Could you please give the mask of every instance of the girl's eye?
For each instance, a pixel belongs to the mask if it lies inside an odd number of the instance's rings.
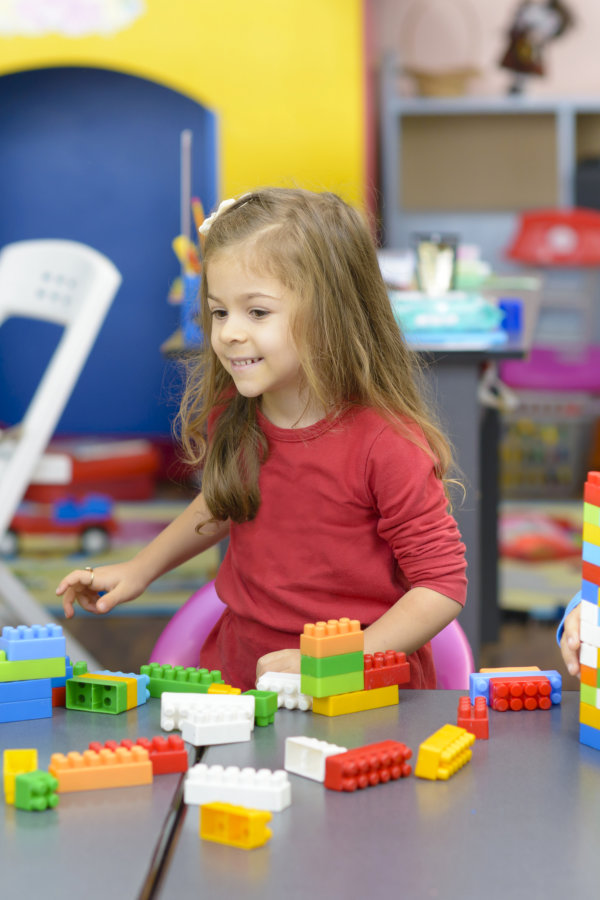
[[[226,315],[226,311],[222,309],[213,309],[211,310],[210,311],[211,317],[217,319],[221,319],[225,317]]]
[[[255,318],[260,319],[264,318],[269,315],[270,310],[260,309],[253,309],[250,311],[250,315]]]

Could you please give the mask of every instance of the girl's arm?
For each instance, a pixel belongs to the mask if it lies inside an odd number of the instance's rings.
[[[459,603],[438,592],[426,587],[415,587],[408,591],[378,619],[365,629],[365,654],[390,649],[411,654],[423,646],[458,616],[462,608]]]
[[[578,676],[580,672],[579,652],[580,648],[580,640],[581,592],[577,592],[568,605],[557,632],[557,640],[567,669],[571,675]]]
[[[132,600],[141,595],[154,580],[214,545],[227,536],[229,529],[229,522],[211,522],[211,515],[200,493],[177,518],[131,560],[124,563],[96,568],[92,571],[81,569],[74,570],[62,580],[56,590],[56,594],[63,597],[63,608],[67,618],[74,616],[74,606],[77,602],[86,610],[96,613],[106,613],[118,604]],[[200,534],[195,530],[200,524],[203,528]]]

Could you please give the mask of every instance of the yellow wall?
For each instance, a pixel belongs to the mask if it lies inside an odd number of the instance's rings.
[[[186,94],[216,112],[220,123],[220,193],[224,198],[262,184],[297,185],[310,188],[336,190],[352,203],[364,205],[364,118],[362,24],[362,0],[146,0],[146,12],[136,22],[114,35],[71,38],[55,34],[37,37],[0,37],[0,74],[28,69],[70,65],[114,69],[153,80]]]

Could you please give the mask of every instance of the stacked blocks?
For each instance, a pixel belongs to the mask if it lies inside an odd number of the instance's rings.
[[[534,668],[504,669],[487,669],[470,675],[470,701],[474,704],[477,697],[484,697],[488,706],[496,710],[519,710],[550,709],[553,705],[560,704],[562,696],[562,676],[555,670],[541,670]]]
[[[172,734],[168,738],[161,736],[156,736],[151,739],[141,737],[136,740],[135,745],[141,746],[147,750],[152,767],[153,776],[187,771],[189,762],[187,749],[182,738]],[[131,750],[135,743],[128,739],[123,739],[118,745],[116,741],[107,741],[103,744],[94,741],[89,744],[89,749],[98,753],[103,749],[116,750],[119,745]]]
[[[66,643],[61,626],[51,624],[46,626],[36,625],[31,626],[3,627],[0,639],[0,722],[20,721],[51,717],[53,701],[53,681],[65,679],[68,660],[66,656]]]
[[[273,771],[266,769],[256,770],[250,767],[241,769],[235,766],[225,767],[218,765],[209,766],[203,763],[199,763],[188,770],[184,787],[184,803],[202,805],[207,803],[220,802],[273,812],[281,811],[291,805],[291,788],[287,773],[282,770]]]
[[[580,637],[581,641],[580,652],[581,677],[580,694],[580,723],[579,736],[580,742],[596,749],[600,749],[600,574],[600,472],[589,472],[584,489],[581,609]]]
[[[141,674],[103,671],[98,673],[88,673],[86,663],[80,662],[73,667],[73,677],[66,682],[66,708],[74,710],[117,714],[145,703],[150,695],[148,688],[149,675]]]
[[[14,804],[15,796],[15,780],[18,775],[36,771],[38,767],[38,754],[37,749],[5,749],[3,755],[3,777],[5,800],[6,804]]]

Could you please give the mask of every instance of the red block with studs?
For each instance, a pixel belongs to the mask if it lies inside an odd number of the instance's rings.
[[[408,683],[410,679],[410,665],[406,658],[406,654],[402,652],[388,651],[364,655],[364,689],[366,690],[398,684]]]
[[[490,679],[490,688],[489,701],[492,709],[499,711],[514,710],[512,711],[541,709],[546,710],[551,709],[552,703],[551,697],[552,689],[549,679],[543,676],[533,676],[528,678],[518,679],[512,678],[508,679],[496,678]]]
[[[489,719],[487,703],[485,697],[481,696],[475,698],[475,703],[471,705],[469,696],[459,698],[457,714],[457,726],[461,727],[475,735],[476,738],[487,740],[489,737]]]
[[[348,752],[326,757],[324,786],[333,790],[350,792],[411,775],[412,767],[406,762],[412,757],[412,751],[404,743],[389,740],[346,751]]]
[[[189,766],[188,753],[182,738],[177,735],[171,735],[167,737],[157,736],[150,739],[141,736],[134,742],[128,739],[123,739],[120,744],[111,739],[103,744],[99,742],[90,742],[89,749],[98,752],[104,748],[114,750],[119,746],[131,749],[136,744],[145,748],[148,752],[153,771],[153,775],[168,774],[187,771]]]

